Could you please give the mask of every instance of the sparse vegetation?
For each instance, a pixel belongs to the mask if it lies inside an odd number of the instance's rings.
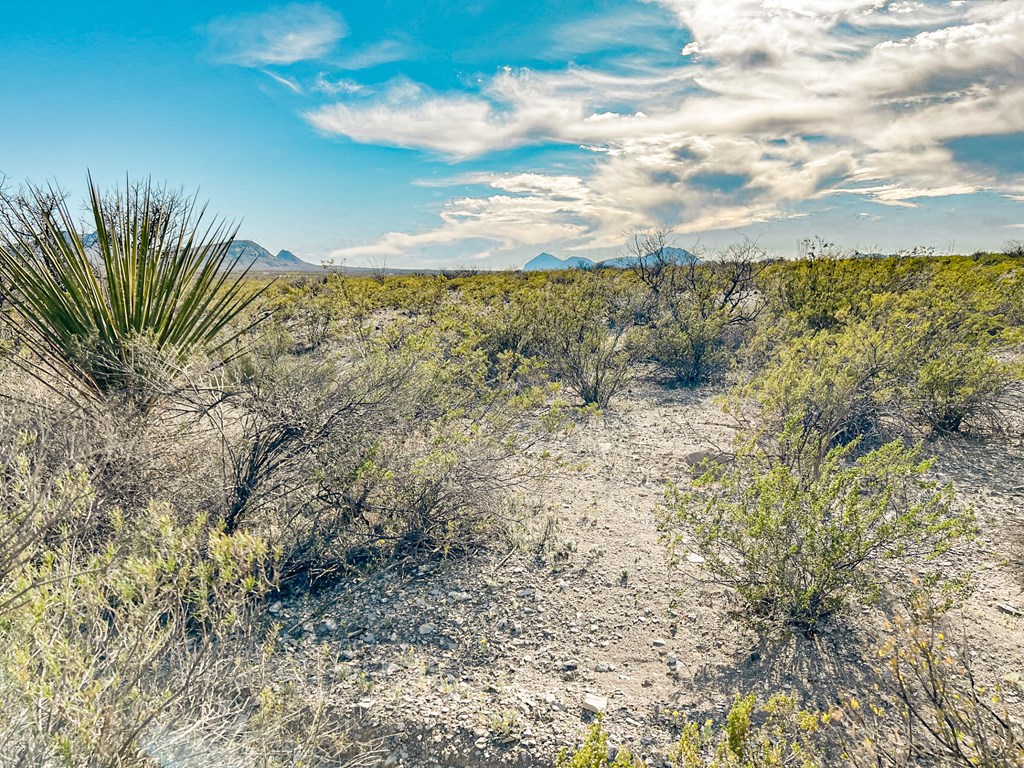
[[[748,615],[820,633],[857,602],[896,612],[925,596],[951,605],[964,594],[964,571],[952,558],[981,524],[938,477],[944,442],[1018,431],[1024,283],[1017,256],[855,258],[818,239],[796,263],[773,261],[754,243],[684,258],[664,230],[633,232],[630,267],[554,273],[396,275],[382,267],[366,278],[336,270],[275,281],[251,278],[226,261],[229,228],[200,226],[203,212],[184,196],[144,183],[104,196],[91,184],[85,237],[60,191],[35,189],[2,198],[0,265],[5,325],[0,370],[0,750],[17,765],[146,768],[157,765],[336,766],[383,762],[352,721],[385,723],[375,701],[393,678],[418,669],[409,692],[436,679],[448,707],[473,702],[474,669],[439,666],[432,651],[463,659],[456,627],[406,615],[396,628],[388,600],[464,557],[486,558],[487,626],[472,636],[467,658],[490,667],[513,646],[519,665],[573,677],[581,667],[551,640],[503,643],[490,634],[555,633],[560,620],[610,654],[624,630],[601,617],[561,616],[546,601],[574,599],[575,579],[599,579],[599,589],[642,596],[662,576],[608,537],[620,498],[563,503],[537,493],[548,474],[623,472],[620,482],[656,488],[664,475],[648,472],[614,434],[576,457],[564,428],[615,430],[616,409],[644,396],[709,398],[707,391],[654,390],[669,384],[724,389],[739,447],[690,483],[678,478],[660,525],[674,551],[739,598]],[[672,730],[674,766],[814,766],[840,763],[902,765],[928,754],[935,764],[1017,766],[1021,758],[1020,728],[972,674],[966,647],[951,654],[932,624],[898,624],[880,658],[887,674],[824,714],[804,710],[797,695],[738,698],[718,725],[679,715],[656,725]],[[471,742],[479,753],[534,743],[537,701],[478,694]],[[609,749],[608,731],[626,707],[611,696],[611,706],[556,763],[568,767],[641,765],[640,750]],[[371,600],[378,627],[341,616],[296,619],[287,607],[356,589],[379,573],[387,588]],[[427,586],[415,609],[474,604],[480,595]],[[517,588],[526,566],[502,570],[520,552],[558,588]],[[349,668],[358,654],[381,645],[402,649],[401,663]],[[685,666],[673,656],[656,662],[676,680]],[[692,638],[675,615],[670,642]],[[531,506],[546,511],[542,522],[524,517]],[[362,698],[341,706],[339,689]],[[593,667],[602,683],[614,664]],[[503,614],[515,609],[538,626]],[[556,759],[552,738],[542,759]]]
[[[755,448],[740,453],[731,465],[713,467],[694,483],[692,490],[675,490],[661,526],[671,547],[677,550],[692,538],[693,546],[705,561],[709,579],[734,587],[753,613],[812,630],[825,618],[840,610],[849,597],[868,602],[879,597],[894,583],[892,565],[924,567],[974,530],[971,511],[955,508],[952,490],[927,476],[933,462],[921,459],[920,451],[894,442],[855,457],[855,443],[831,450],[818,465],[802,463],[799,452],[787,459],[771,456]],[[943,574],[933,571],[923,576],[931,583],[941,582]]]

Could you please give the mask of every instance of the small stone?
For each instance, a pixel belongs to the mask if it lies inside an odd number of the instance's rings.
[[[652,645],[656,648],[661,648],[666,646],[666,640],[659,638],[653,640]]]
[[[595,666],[595,671],[600,673],[613,672],[616,670],[615,665],[607,662],[600,662]]]
[[[1024,611],[1010,604],[1000,603],[996,605],[997,610],[1005,614],[1016,617],[1024,617]]]
[[[280,601],[276,601],[268,607],[269,614],[276,615],[280,614],[283,610],[283,603]]]
[[[467,592],[456,592],[451,594],[452,600],[456,602],[466,602],[472,599],[472,595]]]
[[[705,558],[695,553],[690,552],[686,556],[686,560],[693,564],[702,564],[705,562]]]
[[[385,669],[385,674],[388,676],[392,676],[396,674],[402,670],[401,666],[395,663],[389,663]]]
[[[536,591],[532,588],[525,588],[517,591],[516,596],[520,598],[526,598],[533,597]]]
[[[418,631],[419,635],[428,635],[433,634],[436,630],[433,625],[429,623],[426,623],[419,626]]]
[[[667,664],[671,667],[675,667],[678,662],[677,657],[673,655],[669,655],[667,659]]]
[[[598,714],[604,713],[607,708],[608,703],[607,698],[589,693],[585,695],[582,706],[583,710]]]
[[[338,628],[337,622],[332,618],[326,618],[321,625],[321,629],[325,634],[330,633],[336,632]]]
[[[574,671],[578,669],[578,662],[570,660],[563,663],[562,666],[562,671],[568,672],[570,671]]]

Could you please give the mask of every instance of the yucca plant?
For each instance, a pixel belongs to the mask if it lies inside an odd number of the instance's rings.
[[[204,222],[205,206],[147,182],[135,185],[126,181],[125,188],[105,198],[90,176],[88,216],[95,237],[81,236],[63,195],[36,186],[20,197],[20,204],[5,206],[5,230],[0,241],[0,285],[5,303],[15,311],[4,315],[35,356],[18,358],[37,378],[52,386],[54,374],[63,375],[92,397],[120,395],[145,408],[152,404],[157,386],[191,354],[200,351],[215,355],[247,327],[226,331],[262,292],[244,282],[248,269],[236,270],[238,259],[229,259],[229,248],[237,229],[218,221]]]

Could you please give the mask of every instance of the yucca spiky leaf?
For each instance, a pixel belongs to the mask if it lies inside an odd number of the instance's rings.
[[[158,359],[178,364],[197,349],[213,354],[247,328],[236,328],[234,335],[224,332],[262,294],[244,282],[249,268],[238,270],[238,259],[231,260],[228,253],[236,230],[218,222],[204,223],[205,207],[198,207],[195,199],[172,198],[150,184],[134,187],[129,184],[114,197],[104,198],[90,176],[88,180],[90,225],[95,227],[95,245],[85,245],[65,201],[42,189],[33,189],[30,199],[51,203],[7,212],[13,225],[0,243],[0,279],[6,300],[19,316],[13,320],[42,364],[65,373],[92,394],[101,395],[122,392],[147,397],[145,392],[128,392],[145,387],[145,373],[139,370],[137,355],[141,344]]]

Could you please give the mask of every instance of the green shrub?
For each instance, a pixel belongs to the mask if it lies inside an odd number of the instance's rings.
[[[637,297],[630,287],[613,274],[582,272],[569,276],[562,282],[549,284],[541,299],[536,319],[539,349],[552,377],[580,397],[584,403],[606,408],[610,402],[633,377],[636,363],[643,355],[643,344],[634,326],[637,309]]]
[[[611,757],[608,744],[608,737],[602,726],[602,720],[599,715],[588,729],[585,735],[583,744],[574,752],[570,752],[568,748],[563,748],[556,759],[555,768],[630,768],[642,764],[635,760],[628,750],[621,748]]]
[[[1020,768],[1024,765],[1024,729],[1008,709],[1004,690],[998,685],[986,685],[976,678],[971,662],[976,653],[965,640],[956,641],[948,637],[941,615],[929,608],[922,614],[918,604],[916,616],[895,618],[890,639],[880,650],[879,683],[861,695],[848,697],[841,708],[846,760],[853,766],[895,768],[911,765],[929,765],[957,767]]]
[[[48,504],[65,508],[64,534],[58,542],[21,566],[1,588],[9,606],[0,628],[0,731],[8,755],[25,764],[94,767],[146,765],[143,743],[153,729],[200,717],[208,707],[236,707],[234,702],[219,699],[220,675],[229,674],[220,649],[243,641],[250,607],[266,588],[270,553],[263,541],[248,535],[226,536],[200,519],[184,527],[176,523],[165,506],[155,503],[126,517],[113,511],[105,537],[98,541],[77,536],[74,518],[87,514],[92,494],[81,472],[67,474],[53,487]]]
[[[772,450],[797,449],[812,460],[819,460],[833,447],[879,431],[887,403],[893,400],[893,384],[890,366],[892,339],[886,335],[887,329],[871,330],[858,327],[800,335],[779,346],[765,366],[733,391],[731,409],[739,415],[748,404],[753,404],[761,434],[769,437],[789,433],[785,447],[772,445]]]
[[[345,572],[353,558],[357,564],[397,553],[427,555],[466,551],[498,522],[509,493],[543,474],[550,462],[541,445],[562,422],[561,411],[548,386],[524,386],[507,371],[492,368],[484,351],[442,323],[421,330],[416,322],[402,320],[375,334],[366,347],[359,342],[312,355],[297,355],[270,334],[231,364],[232,392],[221,408],[209,413],[221,432],[228,493],[224,519],[228,530],[266,531],[281,548],[284,579],[316,580]]]
[[[801,768],[819,768],[827,764],[820,757],[819,734],[831,722],[831,717],[799,709],[791,697],[778,694],[759,707],[753,694],[743,697],[737,697],[729,711],[724,725],[717,728],[711,719],[701,724],[687,720],[679,724],[681,736],[668,755],[668,764],[673,768],[787,768],[793,766]],[[631,755],[625,748],[620,748],[612,759],[602,722],[599,717],[587,731],[583,744],[573,753],[564,748],[555,762],[556,768],[628,768],[646,765]]]
[[[678,742],[669,753],[669,761],[673,768],[781,768],[792,766],[803,768],[818,768],[824,765],[814,738],[830,722],[830,717],[798,709],[792,697],[775,694],[762,706],[758,708],[756,697],[751,694],[736,699],[727,716],[725,725],[716,730],[711,720],[700,726],[692,721],[685,724]],[[755,725],[755,715],[759,715],[760,722]]]
[[[756,278],[764,266],[764,252],[748,241],[729,249],[715,261],[701,264],[695,263],[670,267],[673,278],[659,293],[651,334],[651,354],[654,360],[666,368],[678,383],[688,385],[697,384],[724,370],[763,307],[762,298],[756,293]]]
[[[733,463],[711,468],[688,489],[672,489],[669,507],[658,524],[673,553],[692,546],[703,559],[710,579],[733,587],[755,615],[777,619],[810,631],[825,618],[841,609],[848,598],[869,602],[885,590],[889,580],[888,563],[925,565],[973,532],[973,514],[954,510],[953,490],[927,477],[933,462],[920,459],[920,450],[893,442],[853,460],[853,444],[831,450],[819,465],[811,466],[789,463],[755,448],[742,452]]]

